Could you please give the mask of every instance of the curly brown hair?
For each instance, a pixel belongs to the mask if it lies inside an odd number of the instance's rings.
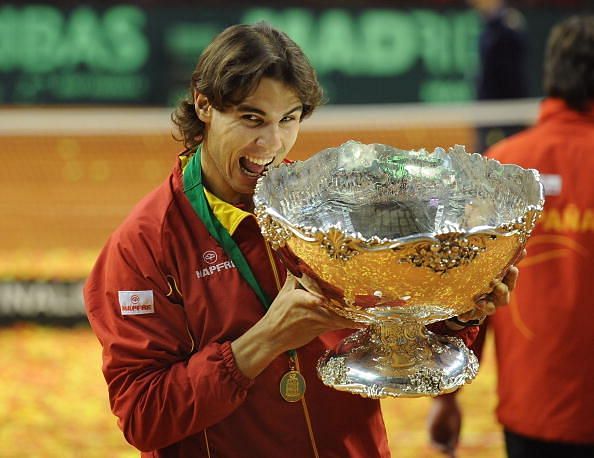
[[[554,27],[550,35],[547,45],[545,58],[544,89],[547,96],[562,98],[569,107],[577,111],[585,111],[594,98],[594,16],[575,16],[567,19]]]
[[[180,102],[171,117],[179,132],[179,136],[173,136],[177,140],[182,141],[187,149],[192,149],[202,142],[205,125],[198,117],[195,108],[194,99],[196,92],[205,95],[213,107],[221,111],[231,106],[239,104],[256,89],[262,77],[270,77],[286,84],[295,90],[303,105],[300,121],[311,115],[315,108],[323,103],[323,93],[314,69],[298,45],[284,33],[263,22],[252,25],[236,25],[229,27],[215,37],[202,54],[192,75],[188,96]]]

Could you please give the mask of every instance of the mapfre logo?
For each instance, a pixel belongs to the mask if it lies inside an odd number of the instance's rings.
[[[202,278],[207,277],[221,271],[236,268],[233,262],[230,260],[222,262],[218,262],[218,256],[216,252],[212,250],[208,250],[202,254],[203,268],[195,271],[197,278]]]
[[[206,264],[210,265],[215,264],[218,258],[216,253],[217,252],[210,250],[203,253],[203,259]]]
[[[154,295],[152,290],[145,290],[141,291],[118,291],[118,297],[122,315],[138,315],[151,314],[155,313],[154,306]]]

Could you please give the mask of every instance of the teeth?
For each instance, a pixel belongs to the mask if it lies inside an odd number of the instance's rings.
[[[257,178],[261,175],[251,172],[243,167],[241,167],[242,171],[249,176],[254,177],[252,178]]]
[[[274,156],[267,158],[258,158],[250,156],[245,156],[246,159],[253,163],[260,165],[265,165],[273,161],[274,157]]]

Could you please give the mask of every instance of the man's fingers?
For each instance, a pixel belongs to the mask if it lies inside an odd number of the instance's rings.
[[[492,291],[487,297],[495,306],[500,306],[507,305],[510,301],[510,289],[506,283],[500,282],[496,282]]]
[[[321,311],[326,317],[329,323],[330,321],[336,329],[361,329],[366,327],[366,324],[356,322],[349,319],[326,307],[323,307]]]
[[[519,274],[519,270],[516,266],[511,266],[503,279],[503,283],[508,287],[510,291],[514,289],[516,285],[518,278]]]
[[[488,300],[482,300],[477,303],[477,307],[480,312],[482,313],[483,317],[491,315],[495,313],[496,309],[496,305],[492,301]]]
[[[307,275],[308,274],[303,273],[301,277],[297,280],[302,287],[308,291],[323,296],[323,292],[316,281],[312,278]]]
[[[501,281],[498,281],[494,283],[493,288],[490,294],[496,296],[504,296],[509,293],[509,288],[507,284]]]
[[[431,445],[434,449],[443,454],[449,458],[455,458],[455,448],[449,443],[438,442],[435,440],[431,440]]]
[[[295,289],[297,286],[297,280],[295,276],[289,271],[287,271],[286,279],[281,291],[289,291]]]
[[[310,284],[302,285],[302,278],[298,279],[288,271],[285,282],[279,293],[290,294],[292,298],[290,300],[295,305],[302,304],[300,305],[310,309],[309,314],[313,313],[317,318],[323,324],[330,329],[360,329],[366,327],[363,323],[358,323],[340,315],[328,307],[328,299],[318,292],[310,290],[304,287]],[[318,289],[317,284],[314,280],[304,275],[304,279],[309,282]]]

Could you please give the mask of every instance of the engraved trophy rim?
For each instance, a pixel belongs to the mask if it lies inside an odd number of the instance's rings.
[[[374,147],[387,145],[376,143],[366,145],[357,141],[350,140],[337,147],[326,148],[305,161],[296,161],[289,163],[282,163],[277,167],[258,179],[253,197],[257,214],[267,214],[279,222],[296,236],[307,242],[313,242],[317,240],[314,234],[338,231],[350,240],[351,247],[355,248],[359,251],[366,251],[370,252],[395,249],[404,244],[421,241],[438,242],[441,236],[453,234],[475,235],[479,234],[494,235],[506,235],[518,230],[518,225],[522,224],[526,216],[531,213],[539,213],[543,210],[544,202],[544,189],[540,179],[540,172],[532,168],[524,168],[516,164],[504,164],[495,159],[484,156],[478,153],[468,153],[463,145],[456,144],[448,150],[438,147],[431,152],[423,148],[416,150],[403,150],[391,147],[394,151],[430,155],[458,155],[463,154],[475,160],[494,164],[508,170],[514,170],[518,173],[532,174],[537,187],[537,197],[533,204],[526,205],[524,213],[499,225],[479,225],[468,229],[449,227],[436,231],[428,231],[394,238],[373,236],[367,237],[356,231],[350,231],[335,224],[323,229],[307,225],[292,223],[275,208],[270,206],[263,194],[264,183],[270,173],[278,173],[284,169],[289,170],[294,169],[315,156],[329,154],[349,144],[355,144]]]

